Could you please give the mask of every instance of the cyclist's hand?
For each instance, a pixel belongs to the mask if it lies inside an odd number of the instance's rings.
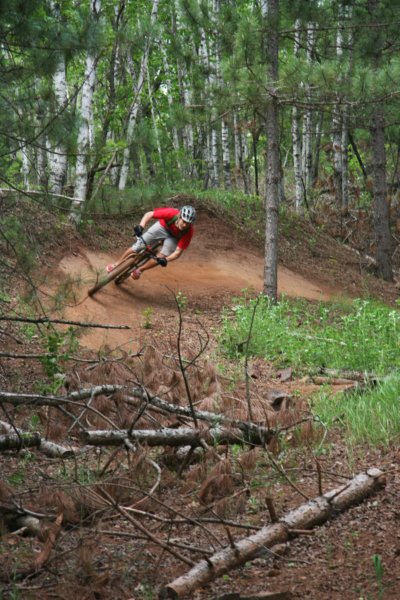
[[[157,257],[157,259],[156,259],[158,264],[163,267],[166,267],[168,263],[166,258],[162,257]]]
[[[140,237],[142,234],[144,230],[144,228],[140,225],[135,225],[134,228],[134,232],[137,237]]]

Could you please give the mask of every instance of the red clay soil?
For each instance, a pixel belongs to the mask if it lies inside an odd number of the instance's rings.
[[[97,352],[103,345],[114,346],[134,347],[138,331],[142,331],[143,313],[151,307],[154,321],[177,313],[173,295],[179,295],[187,299],[188,306],[198,314],[213,311],[220,311],[222,307],[230,305],[232,297],[242,295],[245,290],[252,295],[261,292],[263,285],[263,248],[260,242],[250,244],[236,235],[223,223],[204,215],[197,227],[196,234],[190,247],[179,260],[169,264],[167,268],[156,268],[145,273],[139,281],[129,280],[118,287],[112,282],[92,297],[87,297],[87,289],[93,284],[98,274],[104,274],[104,266],[116,260],[124,248],[119,246],[115,252],[94,250],[78,244],[74,246],[73,252],[62,257],[56,268],[49,271],[47,293],[54,292],[61,283],[73,279],[75,299],[63,308],[63,315],[66,319],[131,326],[131,331],[103,330],[90,330],[82,335],[81,344]],[[308,277],[305,261],[301,268],[306,274],[301,274],[294,269],[280,264],[278,272],[278,293],[293,297],[301,297],[312,300],[325,300],[348,293],[343,286],[320,279],[311,273]]]

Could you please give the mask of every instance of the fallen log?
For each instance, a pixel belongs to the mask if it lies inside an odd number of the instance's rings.
[[[310,529],[328,520],[333,514],[342,511],[360,502],[384,486],[386,482],[383,472],[378,469],[374,468],[364,473],[359,474],[346,484],[312,500],[291,511],[277,522],[264,527],[256,533],[237,542],[232,540],[231,545],[199,562],[189,571],[161,589],[159,593],[159,600],[172,599],[177,600],[218,577],[254,558],[262,547],[271,547],[276,544],[287,542],[295,529]]]
[[[74,403],[87,398],[104,394],[107,395],[124,389],[124,386],[118,385],[102,385],[70,393],[69,395],[63,396],[48,396],[36,394],[26,394],[10,392],[0,391],[0,405],[2,401],[11,404],[15,406],[22,405],[51,406],[58,407],[64,403]]]
[[[245,436],[241,430],[215,427],[207,429],[181,428],[177,429],[167,428],[160,430],[134,430],[130,431],[124,430],[88,430],[80,433],[80,439],[86,444],[100,446],[118,445],[123,444],[127,440],[152,446],[189,446],[193,447],[202,446],[204,442],[210,446],[232,444],[250,443],[255,444],[264,444],[264,437],[256,434]]]
[[[16,433],[0,435],[0,451],[17,450],[24,448],[35,447],[39,447],[40,443],[40,434],[36,432],[19,434]]]
[[[0,421],[0,427],[4,429],[10,438],[13,436],[18,439],[22,439],[22,447],[21,442],[16,444],[13,448],[30,447],[34,446],[44,454],[53,458],[69,458],[78,454],[80,450],[72,446],[63,446],[51,441],[42,439],[39,433],[35,433],[33,434],[25,432],[23,430],[14,427],[4,421]],[[31,435],[35,435],[37,439],[36,443],[28,445],[26,441]],[[3,448],[2,446],[1,439],[5,437],[0,435],[0,451],[12,448]]]
[[[209,411],[191,410],[190,407],[178,406],[170,403],[157,396],[152,396],[143,388],[137,387],[130,390],[130,394],[135,397],[140,399],[145,402],[169,413],[192,418],[193,414],[196,419],[212,423],[221,424],[240,429],[246,435],[254,435],[259,438],[263,435],[265,443],[268,443],[277,432],[278,430],[251,422],[234,419],[225,416],[219,413],[214,413]]]
[[[243,435],[250,439],[254,436],[257,440],[263,439],[263,443],[269,443],[273,437],[279,430],[250,422],[233,419],[220,414],[207,411],[191,411],[190,407],[182,407],[171,404],[159,397],[150,395],[145,389],[137,387],[129,390],[130,395],[169,413],[184,416],[191,418],[195,415],[196,419],[219,425],[221,424],[241,430]],[[59,408],[65,404],[73,404],[82,400],[100,395],[107,395],[126,390],[126,387],[121,385],[100,385],[73,392],[65,396],[49,396],[34,394],[23,394],[10,392],[0,391],[0,404],[3,402],[9,403],[15,406],[23,405],[46,406],[51,406]]]

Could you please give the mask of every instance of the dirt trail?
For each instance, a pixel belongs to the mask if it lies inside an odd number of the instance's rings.
[[[137,351],[138,329],[143,323],[143,311],[150,307],[158,314],[169,315],[177,311],[173,294],[181,294],[187,298],[189,305],[199,313],[229,305],[231,297],[240,295],[243,290],[261,291],[263,283],[263,260],[262,251],[248,250],[220,235],[217,240],[208,232],[201,232],[181,259],[172,263],[165,269],[157,268],[144,274],[139,282],[130,280],[118,287],[112,283],[101,290],[92,298],[86,297],[86,292],[96,277],[96,273],[101,272],[105,265],[115,260],[117,253],[93,252],[83,248],[73,254],[64,256],[58,266],[57,278],[51,284],[52,290],[70,278],[80,282],[74,286],[78,303],[66,307],[62,317],[78,321],[91,321],[105,324],[130,325],[131,330],[112,330],[92,329],[82,334],[81,342],[84,346],[97,351],[105,344],[112,347],[123,346],[125,350]],[[341,292],[306,279],[281,265],[278,275],[279,292],[294,297],[302,297],[313,300],[325,300]]]

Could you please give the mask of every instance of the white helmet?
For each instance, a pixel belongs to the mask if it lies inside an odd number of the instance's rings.
[[[195,222],[196,216],[196,212],[195,208],[189,205],[185,205],[187,206],[183,206],[180,210],[180,215],[183,220],[187,223],[192,224]]]

